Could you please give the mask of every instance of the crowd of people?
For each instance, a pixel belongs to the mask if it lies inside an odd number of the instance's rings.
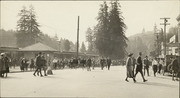
[[[87,69],[87,71],[90,71],[96,69],[94,68],[100,66],[103,71],[104,67],[106,67],[109,71],[110,69],[110,67],[112,63],[110,58],[109,57],[105,58],[104,57],[97,59],[95,59],[95,57],[90,58],[92,57],[81,58],[81,57],[77,59],[77,58],[66,59],[67,58],[61,59],[59,59],[56,57],[55,56],[51,63],[45,59],[44,54],[43,55],[40,51],[38,55],[35,59],[35,61],[31,60],[30,66],[34,64],[35,66],[36,64],[36,68],[35,71],[33,75],[34,75],[35,77],[37,72],[37,75],[42,76],[43,76],[41,72],[41,68],[42,69],[44,70],[44,76],[48,76],[46,75],[50,73],[52,74],[52,72],[48,72],[49,71],[51,70],[48,70],[47,69],[48,67],[49,65],[49,69],[54,69],[54,70],[67,68],[75,69],[78,68]],[[47,71],[46,73],[46,69]]]
[[[87,69],[87,71],[90,71],[95,69],[95,67],[101,67],[102,71],[104,68],[104,67],[108,68],[109,71],[110,69],[110,67],[112,63],[110,58],[109,57],[105,58],[103,57],[96,59],[98,58],[92,57],[86,57],[82,58],[84,57],[76,58],[72,57],[71,59],[66,59],[68,58],[63,59],[59,59],[56,57],[52,60],[53,64],[53,69],[62,69],[66,67],[73,69],[78,68]]]
[[[140,52],[139,51],[139,55],[136,60],[133,56],[133,53],[129,53],[128,56],[127,60],[126,61],[127,76],[125,80],[125,81],[129,82],[128,79],[128,78],[132,78],[134,82],[136,82],[136,78],[135,80],[137,74],[140,73],[142,77],[144,83],[145,82],[147,81],[144,76],[145,76],[146,72],[148,77],[149,75],[150,77],[149,69],[151,65],[152,67],[152,71],[155,78],[157,73],[160,74],[164,75],[165,71],[169,70],[167,71],[170,73],[172,73],[172,80],[180,80],[178,79],[180,76],[180,65],[178,61],[178,56],[174,57],[176,58],[171,58],[170,64],[166,65],[166,64],[163,58],[158,58],[156,57],[152,59],[149,59],[148,56],[145,56],[144,60],[142,57],[142,53]],[[173,78],[176,77],[176,79]]]
[[[37,56],[36,57],[29,60],[25,59],[27,58],[21,58],[20,61],[19,59],[20,63],[18,63],[18,60],[15,59],[11,60],[5,53],[1,53],[0,64],[0,77],[6,77],[10,67],[20,65],[20,70],[23,71],[28,71],[29,68],[31,70],[29,71],[34,71],[33,75],[36,76],[36,75],[41,76],[46,76],[49,74],[54,74],[52,73],[52,69],[54,70],[67,68],[74,69],[78,68],[87,69],[87,71],[90,71],[95,69],[95,67],[100,67],[102,71],[105,67],[106,68],[109,70],[110,70],[110,66],[114,64],[114,62],[120,62],[116,60],[117,61],[112,60],[108,57],[102,57],[98,58],[92,57],[85,57],[75,58],[73,57],[69,59],[67,58],[63,58],[65,59],[55,57],[52,60],[45,58],[45,53],[39,52]],[[144,60],[142,57],[142,53],[140,52],[136,60],[134,56],[133,58],[133,53],[130,53],[125,63],[127,70],[127,76],[125,80],[128,82],[128,78],[133,78],[133,81],[136,82],[136,76],[139,72],[141,75],[144,83],[145,82],[147,81],[144,76],[147,74],[147,76],[150,76],[149,70],[150,68],[150,66],[152,66],[153,74],[156,78],[157,73],[165,75],[163,74],[168,70],[171,74],[172,72],[172,80],[178,80],[180,73],[180,65],[178,65],[178,57],[172,58],[170,58],[170,63],[166,66],[165,62],[163,58],[159,58],[149,59],[148,56],[145,56]],[[44,75],[43,75],[41,71],[43,71]],[[124,64],[124,62],[121,63]],[[176,77],[176,79],[173,78]]]
[[[101,67],[102,71],[103,70],[105,66],[109,71],[112,63],[111,59],[109,57],[103,58],[105,57],[98,58],[98,59],[94,57],[83,57],[77,58],[73,57],[69,59],[70,58],[63,58],[65,59],[54,57],[54,59],[50,60],[49,61],[46,57],[45,59],[45,53],[39,52],[37,56],[34,58],[32,58],[29,60],[23,57],[22,56],[19,60],[15,59],[13,60],[17,62],[12,62],[11,58],[6,55],[5,53],[1,53],[0,63],[4,66],[0,66],[0,71],[1,77],[4,77],[4,74],[6,74],[6,77],[9,70],[9,68],[12,67],[19,66],[19,67],[22,72],[27,71],[35,71],[33,75],[36,76],[36,75],[43,76],[41,72],[42,69],[44,72],[44,76],[47,76],[48,70],[50,75],[51,74],[53,73],[49,71],[51,70],[54,69],[54,70],[68,68],[74,69],[77,68],[87,69],[87,71],[90,71],[95,69],[95,67]],[[48,69],[49,66],[49,70]]]

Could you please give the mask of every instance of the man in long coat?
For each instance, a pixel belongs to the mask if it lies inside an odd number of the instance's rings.
[[[133,68],[133,62],[132,55],[134,54],[130,53],[128,56],[126,63],[127,75],[126,79],[124,80],[128,82],[129,82],[128,79],[129,78],[133,78],[133,81],[136,82],[135,77],[134,79]]]
[[[43,76],[41,72],[42,64],[42,56],[41,58],[42,53],[40,51],[38,55],[36,58],[36,69],[33,75],[35,76],[37,75],[35,75],[36,73],[37,72],[39,71],[41,78]]]
[[[5,63],[5,59],[4,55],[6,54],[2,53],[1,52],[0,65],[0,77],[3,77],[3,74],[6,69]]]

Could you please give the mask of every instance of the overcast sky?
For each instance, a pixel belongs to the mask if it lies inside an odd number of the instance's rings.
[[[36,12],[37,18],[37,20],[41,26],[40,29],[42,32],[54,37],[55,34],[57,34],[59,38],[65,38],[70,40],[74,42],[76,41],[77,23],[77,17],[80,16],[80,42],[85,41],[85,33],[88,27],[92,27],[96,25],[97,24],[96,17],[97,17],[100,6],[99,5],[104,2],[102,1],[33,1],[35,2],[29,1],[1,1],[1,28],[7,30],[11,29],[16,30],[17,21],[19,18],[17,15],[22,8],[22,6],[27,6],[28,8],[31,3],[34,7]],[[171,27],[177,25],[176,17],[180,14],[180,1],[178,0],[172,0],[174,1],[168,0],[170,1],[120,1],[122,14],[125,19],[124,20],[125,24],[127,25],[126,36],[135,35],[133,34],[141,33],[143,28],[145,28],[145,31],[152,31],[153,29],[154,24],[156,23],[158,28],[162,28],[164,26],[160,25],[159,24],[164,21],[159,19],[165,17],[167,17],[172,18],[168,21],[171,25],[167,27]]]

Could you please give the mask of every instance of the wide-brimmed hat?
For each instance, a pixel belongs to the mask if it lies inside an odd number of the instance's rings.
[[[0,55],[3,56],[5,55],[5,53],[1,53]]]
[[[129,53],[128,56],[132,56],[133,54],[134,53]]]

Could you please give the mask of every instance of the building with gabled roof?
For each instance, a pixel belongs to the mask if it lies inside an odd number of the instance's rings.
[[[39,43],[34,44],[21,49],[18,51],[25,51],[23,52],[27,51],[40,52],[57,52],[58,50],[52,48],[46,45],[39,42]]]
[[[23,48],[18,51],[20,52],[22,57],[26,57],[25,58],[30,60],[31,59],[36,57],[39,52],[43,52],[44,53],[46,58],[48,57],[49,58],[53,58],[54,56],[54,52],[58,52],[58,50],[52,48],[44,44],[40,43],[36,43],[36,44],[31,45]]]

